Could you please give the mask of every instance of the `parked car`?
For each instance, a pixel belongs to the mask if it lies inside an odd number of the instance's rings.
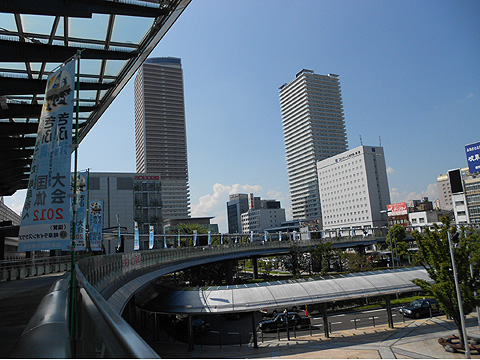
[[[202,319],[197,317],[193,317],[192,320],[192,324],[193,332],[196,334],[202,334],[208,332],[210,329],[210,324],[206,322]],[[171,325],[174,330],[180,332],[187,332],[188,324],[188,318],[186,317],[177,317],[172,321]]]
[[[407,317],[411,317],[417,319],[421,317],[428,316],[441,313],[440,307],[437,300],[433,298],[428,298],[424,299],[418,299],[411,302],[410,304],[399,309],[399,312],[403,315]]]
[[[264,320],[259,323],[259,329],[265,332],[272,331],[279,329],[281,330],[286,329],[287,323],[287,314],[281,313],[270,320]],[[296,329],[300,329],[303,327],[308,327],[310,324],[310,318],[304,316],[300,316],[297,312],[288,312],[288,327],[291,328],[295,327]]]
[[[275,317],[277,314],[282,313],[284,312],[285,308],[286,307],[279,307],[275,308],[268,308],[260,310],[259,312],[263,315],[267,317]],[[293,306],[286,309],[289,312],[297,312],[298,308],[297,306]]]

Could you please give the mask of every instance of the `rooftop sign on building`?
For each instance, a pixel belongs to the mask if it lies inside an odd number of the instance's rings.
[[[475,143],[471,144],[465,146],[465,150],[470,173],[480,172],[480,142]]]
[[[392,216],[407,215],[408,213],[407,206],[406,202],[400,202],[402,203],[388,204],[387,207],[387,213],[389,217]]]

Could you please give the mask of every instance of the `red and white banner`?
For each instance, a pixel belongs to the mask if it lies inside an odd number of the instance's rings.
[[[406,201],[401,203],[389,204],[387,206],[387,210],[388,216],[392,216],[407,215],[408,213]]]

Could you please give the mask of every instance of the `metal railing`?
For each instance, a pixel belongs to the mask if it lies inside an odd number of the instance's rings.
[[[68,271],[71,267],[70,260],[71,258],[70,255],[64,256],[48,257],[50,256],[31,258],[27,258],[11,260],[4,260],[0,261],[0,282],[21,279],[32,276],[43,275],[60,272]]]

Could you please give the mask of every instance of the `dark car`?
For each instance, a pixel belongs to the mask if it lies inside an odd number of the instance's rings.
[[[441,311],[437,300],[432,298],[425,299],[418,299],[411,302],[410,304],[399,309],[399,312],[403,315],[407,317],[418,318],[432,315],[441,313]]]
[[[192,328],[194,333],[197,334],[202,334],[208,332],[210,329],[210,324],[205,322],[202,318],[193,317],[192,320]],[[179,317],[181,318],[176,318],[171,322],[171,326],[175,331],[180,332],[187,332],[188,325],[188,321],[187,317]]]
[[[281,313],[270,320],[264,320],[259,323],[259,329],[265,332],[272,331],[279,329],[281,330],[286,329],[287,323],[287,317],[285,313]],[[301,316],[297,313],[293,312],[288,312],[288,327],[291,328],[295,327],[296,329],[300,329],[303,327],[308,327],[310,324],[310,318]]]

